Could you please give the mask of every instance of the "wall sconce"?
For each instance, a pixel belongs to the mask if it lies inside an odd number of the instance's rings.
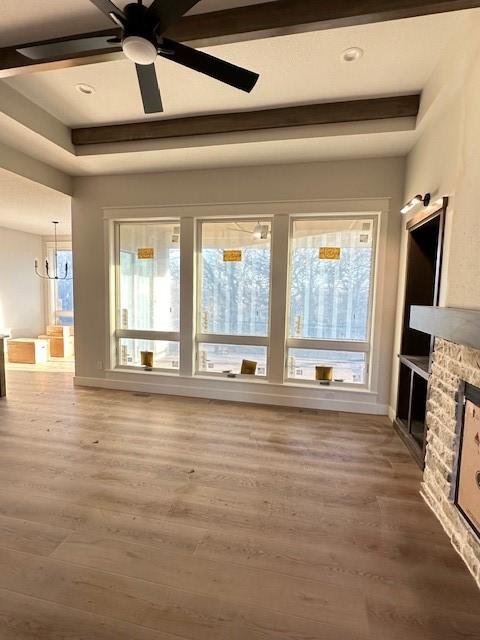
[[[418,205],[422,203],[426,208],[430,204],[431,198],[431,193],[427,193],[423,196],[419,194],[415,196],[408,202],[402,207],[401,212],[402,214],[406,214],[410,212],[414,208]]]

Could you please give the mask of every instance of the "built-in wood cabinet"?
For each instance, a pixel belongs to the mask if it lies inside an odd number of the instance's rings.
[[[448,202],[445,198],[442,207],[437,211],[420,213],[407,223],[408,239],[405,294],[401,343],[400,360],[395,427],[418,464],[423,468],[425,455],[426,439],[425,421],[431,356],[433,345],[433,337],[410,327],[410,312],[413,305],[436,306],[439,300],[440,281],[445,215]]]

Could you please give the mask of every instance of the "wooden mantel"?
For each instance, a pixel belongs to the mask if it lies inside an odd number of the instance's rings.
[[[410,316],[410,327],[419,331],[462,345],[468,346],[475,349],[480,349],[480,310],[444,307],[418,306],[412,306]]]

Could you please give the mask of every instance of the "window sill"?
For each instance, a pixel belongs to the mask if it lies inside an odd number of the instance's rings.
[[[265,377],[237,374],[236,378],[229,378],[225,375],[219,374],[208,374],[198,373],[191,376],[182,376],[179,371],[158,370],[146,371],[142,368],[128,367],[118,367],[114,368],[106,369],[106,373],[121,373],[139,375],[150,377],[161,377],[194,380],[207,380],[213,382],[244,383],[250,384],[292,388],[314,390],[329,392],[329,391],[355,393],[362,394],[376,394],[370,389],[366,385],[356,384],[341,383],[326,385],[322,385],[318,383],[306,381],[298,382],[287,380],[282,383],[271,382]]]
[[[153,376],[180,377],[180,374],[178,370],[154,369],[151,371],[147,371],[142,367],[117,367],[105,369],[105,372],[110,373],[116,373],[118,372],[138,375]]]
[[[338,391],[362,393],[375,393],[368,386],[360,384],[336,383],[328,385],[322,385],[318,383],[308,381],[302,382],[289,380],[284,382],[282,386],[287,387],[301,388],[314,389],[328,391]]]
[[[238,374],[233,378],[228,377],[226,374],[210,374],[201,372],[203,373],[196,373],[191,377],[194,379],[209,380],[216,381],[239,382],[251,384],[270,384],[268,378],[263,376],[259,376],[242,374]]]

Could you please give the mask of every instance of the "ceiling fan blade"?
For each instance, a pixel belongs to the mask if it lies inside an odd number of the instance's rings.
[[[16,50],[21,54],[33,60],[39,60],[65,57],[78,54],[82,54],[104,50],[121,51],[121,45],[116,42],[111,42],[111,36],[94,36],[94,37],[60,40],[35,45]]]
[[[163,57],[220,81],[233,87],[249,93],[251,92],[259,78],[259,74],[253,72],[237,66],[200,51],[163,37],[159,53]]]
[[[160,34],[165,33],[169,27],[179,21],[181,17],[197,4],[200,0],[155,0],[148,9],[145,17],[156,26],[156,31]]]
[[[125,16],[122,10],[117,7],[114,3],[109,0],[89,0],[93,4],[102,12],[108,17],[109,17],[120,26],[122,26],[122,22],[125,20]],[[119,21],[116,17],[121,19]]]
[[[138,65],[137,63],[136,68],[141,94],[145,113],[147,114],[163,112],[163,109],[156,71],[154,64],[148,65]]]

